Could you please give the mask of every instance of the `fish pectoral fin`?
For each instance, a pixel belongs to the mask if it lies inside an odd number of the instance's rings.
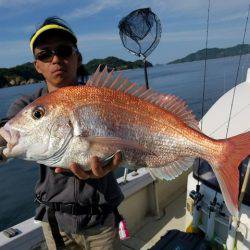
[[[185,171],[190,168],[193,164],[194,160],[194,158],[186,157],[170,163],[169,163],[164,166],[157,167],[153,168],[149,168],[149,171],[152,177],[161,179],[162,180],[166,180],[168,181],[174,179],[180,175]]]
[[[144,152],[144,153],[151,154],[155,154],[149,150],[142,145],[134,141],[130,140],[125,140],[118,137],[110,137],[94,136],[91,136],[86,138],[86,140],[90,143],[90,147],[94,144],[113,145],[118,147],[118,148],[122,150],[124,148],[129,148]]]

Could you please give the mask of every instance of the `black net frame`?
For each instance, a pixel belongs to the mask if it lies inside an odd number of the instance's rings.
[[[123,46],[130,52],[138,56],[138,57],[142,56],[145,58],[154,50],[159,43],[161,36],[161,32],[162,32],[160,20],[155,13],[152,12],[150,8],[141,8],[143,9],[138,9],[132,12],[125,17],[121,19],[118,26],[119,28],[119,33]],[[146,38],[150,39],[152,36],[152,41],[150,41],[150,45],[144,49],[143,46]],[[138,46],[132,49],[129,43],[134,42]]]

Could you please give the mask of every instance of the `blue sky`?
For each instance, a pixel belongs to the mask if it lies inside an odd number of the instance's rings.
[[[120,19],[132,11],[139,8],[149,7],[157,14],[161,21],[162,25],[162,35],[161,40],[158,46],[147,59],[154,63],[165,63],[184,56],[190,53],[205,47],[207,8],[208,4],[208,0],[142,0],[138,1],[134,0],[64,0],[0,0],[0,67],[10,67],[34,60],[29,49],[29,37],[46,17],[55,15],[60,17],[67,21],[78,36],[79,44],[79,48],[83,55],[85,63],[94,58],[104,58],[108,56],[115,56],[123,59],[132,61],[137,59],[137,57],[129,53],[122,45],[117,27]],[[208,47],[228,47],[241,43],[242,39],[249,1],[245,0],[211,0],[210,22]],[[250,43],[249,27],[246,37],[246,43]]]

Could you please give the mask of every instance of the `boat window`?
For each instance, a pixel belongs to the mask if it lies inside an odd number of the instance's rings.
[[[199,164],[199,159],[196,159],[193,166],[193,175],[195,179],[198,179],[198,168],[199,170],[199,177],[201,182],[216,191],[221,192],[220,189],[218,182],[213,171],[211,167],[206,161],[202,160],[200,160],[200,167]],[[240,175],[240,190],[242,185],[247,168],[247,166],[249,158],[246,158],[239,167]],[[248,181],[248,184],[246,192],[242,203],[250,206],[250,181]]]

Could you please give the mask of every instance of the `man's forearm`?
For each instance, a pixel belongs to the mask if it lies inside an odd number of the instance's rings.
[[[0,119],[0,128],[4,126],[5,124],[5,122],[6,124],[9,119],[5,118],[4,119]],[[2,147],[6,145],[6,141],[3,139],[4,138],[0,136],[0,147]]]
[[[6,142],[3,137],[0,136],[0,163],[5,161],[6,159],[2,153],[3,148],[6,144]],[[1,119],[0,122],[0,128],[5,125],[5,123],[9,120],[7,119]]]
[[[8,121],[10,119],[6,118],[2,118],[1,120],[0,118],[0,128],[4,126]]]

